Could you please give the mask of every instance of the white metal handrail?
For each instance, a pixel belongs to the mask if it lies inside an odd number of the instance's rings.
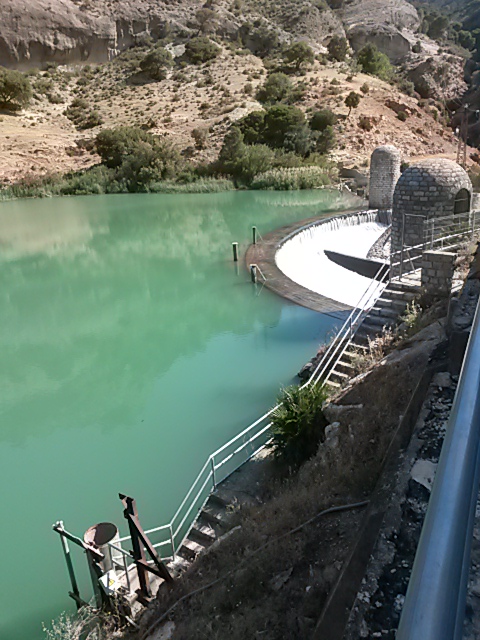
[[[170,553],[163,558],[174,557],[186,537],[195,518],[188,519],[194,509],[197,515],[206,503],[210,494],[222,480],[230,475],[263,447],[265,443],[257,444],[248,455],[248,447],[261,438],[263,439],[271,426],[269,419],[282,404],[277,404],[209,456],[169,523],[144,531],[149,536],[167,531],[167,539],[157,542],[152,546],[157,547],[170,546]],[[354,336],[370,307],[375,303],[390,277],[390,271],[386,262],[379,269],[338,332],[308,380],[301,388],[324,381],[326,373],[333,368],[342,356],[350,340]],[[246,453],[231,470],[227,470],[221,477],[216,473],[242,452]],[[403,251],[398,251],[391,255],[390,268],[403,264]],[[431,241],[427,241],[408,248],[409,250],[424,249]],[[412,270],[403,273],[416,271],[412,263],[422,258],[421,253],[410,259]],[[130,541],[130,536],[120,537],[120,542]],[[400,260],[396,263],[395,256],[400,256]],[[207,468],[209,472],[204,479]],[[436,237],[435,241],[442,239]],[[381,274],[383,268],[386,272]]]

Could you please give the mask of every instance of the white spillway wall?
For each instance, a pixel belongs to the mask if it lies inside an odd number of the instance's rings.
[[[331,299],[353,307],[357,306],[362,295],[372,282],[369,278],[359,275],[331,261],[325,254],[325,249],[360,258],[366,258],[368,251],[389,225],[379,222],[377,211],[368,211],[355,214],[342,216],[312,225],[299,232],[286,241],[277,252],[275,260],[278,267],[288,278],[308,289]],[[368,305],[360,304],[362,308]]]

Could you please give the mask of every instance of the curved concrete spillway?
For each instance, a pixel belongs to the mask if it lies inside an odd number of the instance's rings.
[[[323,296],[353,307],[359,306],[364,307],[367,301],[362,301],[361,297],[371,283],[371,279],[360,275],[339,265],[328,258],[324,251],[332,251],[360,258],[366,258],[369,250],[387,228],[386,220],[381,221],[377,211],[368,211],[340,217],[312,224],[285,241],[276,254],[275,260],[278,267],[286,276],[298,284]]]

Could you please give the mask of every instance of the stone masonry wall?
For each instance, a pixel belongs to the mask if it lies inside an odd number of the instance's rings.
[[[455,253],[438,251],[424,251],[422,258],[422,269],[421,284],[427,294],[434,295],[448,295],[451,291],[454,269]]]
[[[398,261],[398,252],[395,260],[393,255],[404,247],[412,247],[420,244],[424,241],[423,232],[425,219],[438,218],[454,214],[455,198],[461,189],[465,189],[472,193],[472,186],[468,174],[455,162],[442,158],[436,158],[417,163],[406,169],[397,182],[393,198],[391,246],[392,254],[392,262]],[[410,250],[410,256],[420,255],[421,250]],[[393,269],[393,275],[398,275],[397,269]]]
[[[373,152],[371,157],[369,191],[369,205],[371,209],[388,210],[392,208],[395,186],[400,176],[401,155],[399,150],[392,145],[385,145],[376,148]]]

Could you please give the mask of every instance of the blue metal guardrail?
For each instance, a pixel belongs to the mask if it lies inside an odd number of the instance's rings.
[[[417,550],[397,635],[397,640],[458,640],[462,637],[474,520],[480,478],[480,302],[476,312],[465,356],[430,499]]]

